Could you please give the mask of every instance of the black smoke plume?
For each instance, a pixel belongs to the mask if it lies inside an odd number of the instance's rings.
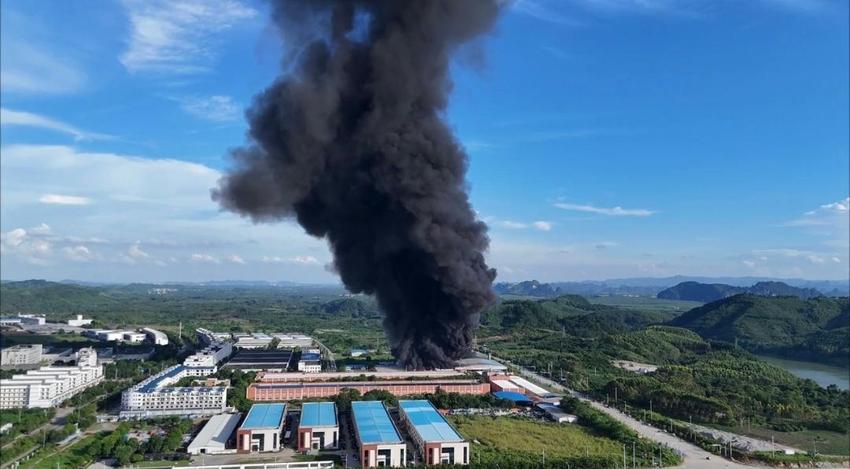
[[[256,98],[247,114],[250,122],[249,145],[232,151],[236,167],[222,179],[212,195],[223,207],[262,222],[294,216],[310,235],[327,238],[334,257],[334,266],[349,291],[374,294],[383,313],[385,329],[394,355],[408,368],[446,367],[469,352],[481,310],[495,299],[490,287],[496,272],[486,265],[483,254],[489,243],[484,223],[477,221],[465,189],[467,157],[443,119],[451,84],[449,76],[450,59],[460,46],[489,31],[499,12],[499,0],[280,0],[273,3],[273,17],[291,54],[284,62],[284,74]]]

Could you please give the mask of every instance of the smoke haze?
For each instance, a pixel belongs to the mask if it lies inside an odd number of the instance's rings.
[[[384,326],[394,355],[408,368],[447,367],[469,351],[482,309],[495,300],[491,287],[496,272],[486,265],[483,254],[489,245],[485,225],[476,219],[465,188],[467,157],[442,118],[451,88],[449,62],[459,46],[488,32],[499,14],[498,0],[311,0],[273,1],[273,18],[291,52],[284,60],[284,73],[258,97],[249,111],[250,143],[233,151],[235,166],[213,191],[213,198],[225,208],[264,222],[294,217],[310,235],[327,238],[334,257],[334,267],[351,292],[374,294],[384,315]]]

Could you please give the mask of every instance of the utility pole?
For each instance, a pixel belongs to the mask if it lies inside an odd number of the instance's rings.
[[[623,444],[623,468],[626,469],[627,467],[626,444]]]
[[[632,464],[633,469],[636,468],[636,443],[637,442],[633,441]]]

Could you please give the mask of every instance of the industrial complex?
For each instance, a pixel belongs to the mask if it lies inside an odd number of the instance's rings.
[[[341,382],[293,382],[271,383],[254,383],[248,386],[247,393],[247,399],[254,401],[284,401],[334,397],[344,389],[353,389],[358,391],[362,394],[375,390],[386,391],[398,396],[404,396],[421,394],[434,393],[438,390],[450,393],[475,394],[482,395],[490,393],[490,385],[473,379],[449,379],[445,380],[401,381],[363,381]]]
[[[23,408],[47,408],[54,407],[73,396],[103,381],[103,366],[97,364],[97,353],[92,349],[85,348],[78,351],[76,356],[77,366],[47,366],[13,376],[9,379],[0,379],[0,409]]]

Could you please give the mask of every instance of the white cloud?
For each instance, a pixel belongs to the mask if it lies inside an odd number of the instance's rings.
[[[312,256],[306,255],[308,256],[296,256],[287,258],[276,256],[264,256],[261,260],[265,263],[279,263],[286,264],[309,265],[319,265],[320,261],[316,258]]]
[[[196,253],[191,255],[190,260],[194,262],[205,263],[219,264],[220,260],[216,257],[209,254],[203,253]]]
[[[74,64],[26,41],[7,38],[5,34],[0,44],[0,88],[5,92],[31,94],[63,94],[75,92],[82,88],[87,80],[85,74]]]
[[[43,204],[56,205],[89,205],[92,200],[86,197],[66,195],[56,194],[44,194],[39,198],[39,202]]]
[[[141,249],[140,243],[136,242],[128,248],[127,255],[135,259],[143,259],[151,257],[148,253]]]
[[[47,240],[32,236],[32,233],[23,228],[17,228],[1,234],[0,235],[0,249],[5,257],[9,255],[19,257],[29,264],[38,265],[46,265],[52,252],[53,244]]]
[[[528,224],[509,220],[502,220],[498,222],[499,226],[510,229],[523,229],[528,228]]]
[[[17,111],[5,108],[0,108],[0,125],[7,126],[23,126],[39,128],[50,130],[72,136],[76,141],[85,140],[106,140],[115,138],[109,135],[84,131],[69,124],[36,114],[23,111]]]
[[[535,221],[532,225],[537,229],[541,231],[550,231],[553,227],[553,223],[546,221]]]
[[[131,33],[127,50],[121,55],[120,60],[130,72],[146,71],[164,73],[194,73],[206,71],[216,55],[217,35],[234,27],[237,23],[254,17],[258,11],[236,0],[125,0],[124,4],[129,14],[131,25]]]
[[[578,25],[580,22],[570,17],[558,8],[555,7],[550,1],[544,0],[518,0],[512,3],[512,10],[523,15],[546,22],[563,25]]]
[[[86,246],[82,245],[78,245],[76,246],[63,248],[63,251],[68,259],[75,261],[86,262],[92,260],[94,256],[90,250]]]
[[[820,226],[840,224],[842,223],[846,224],[850,213],[850,197],[842,200],[822,205],[817,209],[807,212],[800,217],[787,223],[790,226]]]
[[[227,257],[227,260],[232,263],[237,264],[243,265],[246,263],[244,259],[240,256],[235,254]]]
[[[191,115],[200,118],[216,122],[228,122],[238,120],[241,115],[241,107],[229,96],[215,95],[204,97],[189,97],[175,98],[180,104],[181,109]]]
[[[748,267],[750,268],[754,268],[756,265],[756,263],[754,261],[750,260],[743,260],[742,263],[743,264]]]
[[[585,212],[605,215],[610,216],[634,216],[643,217],[655,214],[657,212],[647,209],[625,209],[619,206],[612,207],[608,208],[604,207],[598,207],[591,205],[573,204],[571,203],[559,202],[554,204],[555,207],[565,210]]]

